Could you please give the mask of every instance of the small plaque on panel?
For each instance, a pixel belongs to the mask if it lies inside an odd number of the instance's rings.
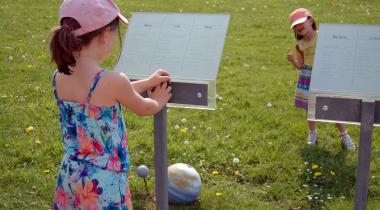
[[[154,72],[158,68],[166,70],[170,72],[173,84],[173,97],[169,102],[168,106],[210,109],[215,109],[216,105],[216,81],[230,17],[228,14],[207,14],[185,13],[151,13],[139,12],[133,14],[124,40],[121,56],[115,68],[118,71],[125,73],[130,79],[135,80],[145,78]]]
[[[334,24],[320,24],[316,50],[309,93],[309,106],[308,119],[313,120],[352,123],[361,123],[356,120],[358,116],[334,117],[333,113],[342,112],[348,108],[354,111],[349,113],[354,115],[360,107],[352,107],[361,105],[356,101],[380,101],[380,26],[368,25]],[[333,106],[340,110],[332,110]],[[337,99],[333,102],[328,98]],[[351,100],[340,100],[342,99],[353,99]],[[328,111],[332,114],[327,115]],[[325,118],[329,115],[329,119]]]

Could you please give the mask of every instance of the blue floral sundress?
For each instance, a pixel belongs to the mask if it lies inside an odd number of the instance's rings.
[[[106,71],[102,70],[95,77],[88,94],[86,103],[79,103],[70,101],[60,100],[58,97],[55,80],[58,71],[54,72],[52,81],[54,90],[54,94],[60,111],[60,121],[64,151],[63,157],[56,184],[53,209],[89,209],[93,210],[102,209],[132,209],[132,205],[127,176],[127,171],[129,170],[128,147],[128,142],[125,123],[123,117],[120,104],[118,103],[110,107],[102,107],[91,105],[89,102],[93,92],[100,79],[105,75]]]

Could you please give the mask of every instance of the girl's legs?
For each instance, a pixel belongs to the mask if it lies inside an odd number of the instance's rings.
[[[340,133],[340,134],[345,133],[346,133],[346,130],[344,124],[338,123],[336,123],[336,127],[337,127]]]
[[[338,123],[336,123],[336,127],[337,127],[340,133],[340,136],[342,140],[342,144],[344,149],[347,150],[355,150],[356,147],[355,146],[352,141],[351,137],[348,134],[345,128],[344,124]]]
[[[308,121],[309,134],[308,139],[308,144],[313,145],[317,144],[318,137],[316,127],[316,122],[314,121]]]
[[[308,127],[310,131],[315,131],[316,133],[316,123],[317,122],[308,120]]]

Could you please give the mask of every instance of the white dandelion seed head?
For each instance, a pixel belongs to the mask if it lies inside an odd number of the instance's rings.
[[[239,158],[235,157],[233,159],[233,163],[236,164],[238,164],[240,162]]]

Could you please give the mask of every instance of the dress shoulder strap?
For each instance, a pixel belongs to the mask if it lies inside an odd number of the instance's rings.
[[[102,70],[100,71],[96,74],[93,82],[90,88],[90,90],[87,97],[87,102],[88,104],[90,100],[93,92],[95,90],[96,86],[101,78],[105,75],[105,70]]]
[[[58,94],[57,96],[56,81],[56,76],[58,72],[58,70],[56,70],[53,72],[52,79],[52,83],[54,94],[55,97],[57,101],[59,101]]]

